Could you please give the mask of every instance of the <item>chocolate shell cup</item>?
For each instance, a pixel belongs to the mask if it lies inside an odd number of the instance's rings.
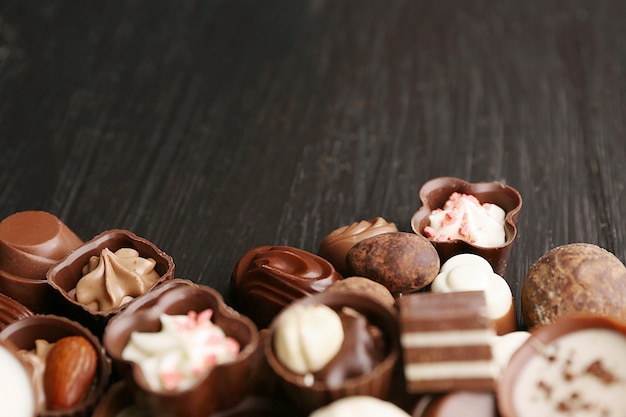
[[[50,300],[52,291],[46,281],[46,274],[48,270],[70,252],[82,245],[83,241],[60,220],[52,214],[44,211],[22,211],[7,217],[0,223],[0,292],[18,301],[35,312],[40,313],[50,312],[51,304]]]
[[[259,335],[254,323],[225,304],[221,295],[212,288],[195,284],[188,280],[176,279],[164,283],[154,290],[134,300],[122,311],[110,320],[105,329],[103,337],[104,345],[120,375],[134,394],[137,403],[149,410],[154,416],[205,417],[212,413],[232,407],[243,399],[247,390],[253,356],[259,345]],[[184,315],[191,311],[201,312],[207,309],[213,309],[212,321],[223,330],[226,335],[235,338],[241,347],[239,357],[233,362],[216,365],[192,387],[182,391],[158,392],[151,389],[145,379],[138,364],[123,359],[122,353],[133,332],[157,332],[161,329],[160,318],[161,314]]]
[[[92,311],[75,299],[71,292],[75,289],[78,282],[83,277],[82,270],[88,263],[91,256],[100,256],[103,249],[107,248],[113,251],[123,248],[131,248],[136,250],[141,257],[154,259],[156,263],[154,269],[160,276],[159,280],[150,288],[148,292],[160,284],[174,278],[174,272],[175,266],[172,258],[147,239],[138,236],[128,230],[114,229],[103,232],[81,246],[67,256],[48,271],[47,278],[49,284],[55,292],[55,300],[60,315],[71,317],[87,326],[97,335],[101,335],[104,327],[110,318],[125,308],[126,304],[120,306],[108,312]]]
[[[36,340],[41,339],[53,343],[66,336],[83,336],[93,345],[98,356],[98,365],[93,385],[86,398],[77,405],[66,410],[50,410],[38,413],[39,417],[86,417],[91,416],[91,412],[109,384],[111,375],[111,362],[98,338],[85,327],[74,321],[64,317],[53,315],[34,315],[15,322],[5,327],[0,333],[0,339],[12,343],[17,349],[34,350]]]
[[[467,241],[459,239],[447,241],[435,241],[429,238],[439,254],[442,264],[452,256],[462,253],[471,253],[482,256],[490,263],[497,274],[504,275],[513,243],[517,234],[517,228],[516,224],[522,204],[522,197],[517,190],[509,186],[496,182],[469,183],[461,179],[450,177],[439,177],[428,181],[422,186],[419,195],[422,206],[412,217],[411,224],[413,231],[418,234],[425,236],[424,230],[429,224],[429,217],[433,210],[443,207],[445,203],[454,192],[473,195],[482,203],[492,203],[502,208],[505,212],[505,243],[497,247],[484,247],[475,245]]]
[[[357,395],[366,395],[388,400],[392,394],[394,372],[400,354],[399,341],[399,331],[397,313],[391,308],[386,305],[373,301],[370,297],[354,294],[332,293],[322,293],[295,301],[275,318],[269,328],[272,335],[275,331],[281,316],[292,306],[322,304],[338,311],[345,307],[352,308],[366,317],[370,323],[382,331],[386,346],[386,354],[382,361],[375,366],[371,372],[346,379],[343,383],[338,386],[329,387],[327,383],[317,380],[309,382],[305,376],[293,372],[283,365],[274,352],[273,337],[266,338],[264,345],[265,355],[270,366],[277,376],[287,397],[302,411],[307,413],[343,397]]]
[[[622,366],[624,347],[626,343],[626,326],[616,321],[604,317],[588,316],[561,318],[550,324],[533,329],[529,338],[513,354],[505,371],[498,384],[497,395],[498,409],[502,417],[518,417],[529,414],[531,404],[528,400],[516,405],[515,395],[516,387],[536,393],[535,398],[553,402],[549,411],[532,415],[568,416],[577,415],[574,411],[585,411],[582,415],[622,415],[625,406],[624,391],[626,367]],[[608,330],[622,339],[621,344],[614,356],[612,365],[606,354],[608,347],[595,337],[590,337],[582,343],[576,343],[574,348],[562,347],[563,343],[562,338],[586,330]],[[524,371],[531,361],[540,357],[545,363],[538,372],[529,372],[531,379],[524,379]],[[617,405],[619,413],[613,413],[602,408],[621,401],[621,405]],[[579,367],[576,363],[578,357],[585,357],[578,352],[587,352],[583,367]],[[600,397],[594,389],[600,392],[612,392],[613,396],[608,402],[606,397]],[[561,381],[557,384],[549,378],[556,374]],[[581,385],[576,385],[576,379],[580,379],[584,389],[579,389]]]

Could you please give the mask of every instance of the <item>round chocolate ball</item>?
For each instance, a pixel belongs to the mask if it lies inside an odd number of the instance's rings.
[[[626,323],[626,267],[615,255],[596,245],[585,243],[573,243],[554,248],[541,257],[531,266],[522,286],[521,305],[524,319],[529,328],[549,324],[561,317],[587,315],[608,317]]]
[[[398,232],[382,234],[360,241],[351,248],[347,255],[347,262],[356,275],[369,278],[385,286],[394,296],[419,290],[431,283],[438,274],[440,267],[440,261],[438,253],[429,240],[423,236],[412,233]]]

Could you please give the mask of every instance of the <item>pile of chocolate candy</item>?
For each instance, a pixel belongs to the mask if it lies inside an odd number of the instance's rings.
[[[0,221],[0,415],[23,416],[121,417],[140,416],[223,417],[246,416],[449,416],[522,417],[540,415],[622,416],[626,406],[626,326],[626,267],[610,252],[589,243],[572,243],[552,249],[530,266],[521,295],[524,328],[520,327],[512,292],[503,276],[517,232],[516,224],[523,200],[514,188],[500,183],[471,183],[447,176],[425,182],[420,193],[421,206],[412,219],[412,232],[399,231],[394,223],[378,217],[341,226],[322,238],[317,254],[289,246],[258,246],[241,255],[230,276],[233,305],[229,306],[215,289],[176,277],[174,259],[146,239],[124,229],[107,230],[85,243],[54,215],[43,211],[18,212]]]

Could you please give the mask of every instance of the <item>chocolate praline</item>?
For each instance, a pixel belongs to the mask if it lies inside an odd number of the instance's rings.
[[[9,324],[16,321],[23,319],[23,318],[32,316],[34,313],[29,309],[25,306],[9,297],[6,296],[0,293],[0,331]]]
[[[429,224],[429,217],[433,210],[443,207],[445,203],[454,192],[475,196],[482,203],[492,203],[502,208],[505,212],[505,241],[503,245],[496,247],[481,247],[461,239],[439,242],[430,240],[439,254],[442,264],[451,257],[460,253],[471,253],[479,255],[488,260],[497,274],[503,276],[506,270],[508,260],[517,232],[517,222],[522,205],[522,198],[519,192],[512,187],[498,182],[488,182],[470,183],[461,179],[452,177],[438,177],[425,182],[419,192],[419,198],[422,205],[415,213],[411,220],[411,226],[415,233],[425,236],[424,230]]]
[[[321,304],[329,307],[338,312],[345,307],[352,309],[366,317],[367,321],[381,331],[386,347],[384,359],[380,362],[368,373],[347,378],[341,383],[331,386],[323,380],[315,380],[311,381],[309,376],[298,374],[289,370],[277,357],[274,349],[273,336],[265,339],[264,349],[266,357],[271,368],[275,372],[286,395],[302,412],[309,412],[340,398],[356,395],[367,395],[386,400],[391,396],[393,383],[394,369],[400,355],[398,322],[396,312],[385,304],[374,301],[369,297],[356,294],[336,293],[322,293],[298,300],[293,303],[271,322],[269,335],[273,335],[280,320],[280,315],[287,314],[289,309],[295,306],[303,306]]]
[[[334,230],[321,240],[318,251],[319,255],[331,262],[340,274],[345,277],[353,274],[352,270],[347,263],[346,258],[348,252],[355,244],[364,239],[384,233],[394,232],[398,232],[396,225],[387,221],[381,217],[376,217],[368,220],[364,220],[347,225]]]
[[[496,405],[496,398],[493,392],[469,391],[454,391],[449,393],[429,395],[422,397],[413,410],[412,417],[457,417],[466,415],[474,417],[499,417]]]
[[[156,262],[154,269],[160,276],[158,280],[148,291],[155,288],[160,284],[169,280],[173,279],[175,267],[172,257],[157,247],[154,243],[127,230],[119,229],[112,229],[101,233],[75,250],[50,269],[47,274],[47,279],[50,286],[54,291],[55,301],[61,314],[72,318],[82,323],[98,335],[102,334],[104,327],[110,318],[125,308],[126,304],[109,311],[92,311],[78,301],[72,293],[79,281],[83,276],[82,270],[92,256],[100,256],[102,250],[106,248],[112,251],[122,248],[134,248],[143,258],[153,258]]]
[[[48,270],[70,252],[82,245],[83,241],[58,218],[52,214],[44,211],[21,211],[13,214],[0,221],[0,292],[14,299],[36,313],[48,313],[54,311],[54,303],[51,299],[52,291],[46,282],[46,274]]]
[[[108,322],[103,337],[103,343],[117,370],[135,396],[137,403],[148,410],[152,415],[186,417],[203,417],[234,406],[244,398],[248,387],[254,353],[259,345],[258,330],[252,321],[225,304],[221,295],[213,288],[196,284],[188,280],[180,279],[173,279],[162,284],[154,290],[135,300]],[[158,332],[161,327],[161,314],[176,315],[187,315],[190,311],[201,312],[209,309],[213,311],[212,321],[229,337],[233,337],[241,347],[239,355],[235,361],[216,365],[189,389],[179,391],[159,392],[151,389],[138,364],[124,359],[122,353],[133,332]]]
[[[240,258],[231,275],[231,291],[235,304],[240,311],[248,316],[261,328],[267,327],[273,318],[287,305],[297,299],[319,293],[323,291],[332,284],[342,278],[330,262],[323,258],[310,252],[298,248],[287,246],[259,246],[249,251]]]
[[[110,382],[111,370],[111,362],[98,338],[84,326],[68,318],[49,314],[38,314],[12,323],[0,331],[0,339],[12,343],[16,348],[29,351],[34,350],[37,339],[42,339],[53,344],[65,336],[81,336],[87,339],[93,346],[97,354],[97,366],[96,375],[93,384],[86,397],[78,404],[68,409],[60,410],[46,410],[38,412],[40,417],[88,417]]]

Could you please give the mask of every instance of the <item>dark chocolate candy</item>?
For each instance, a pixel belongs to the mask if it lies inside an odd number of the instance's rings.
[[[245,253],[237,263],[231,276],[231,287],[235,301],[240,311],[253,319],[259,328],[266,328],[273,318],[288,304],[297,299],[322,292],[329,286],[342,278],[329,261],[319,256],[301,249],[288,246],[259,246]]]

